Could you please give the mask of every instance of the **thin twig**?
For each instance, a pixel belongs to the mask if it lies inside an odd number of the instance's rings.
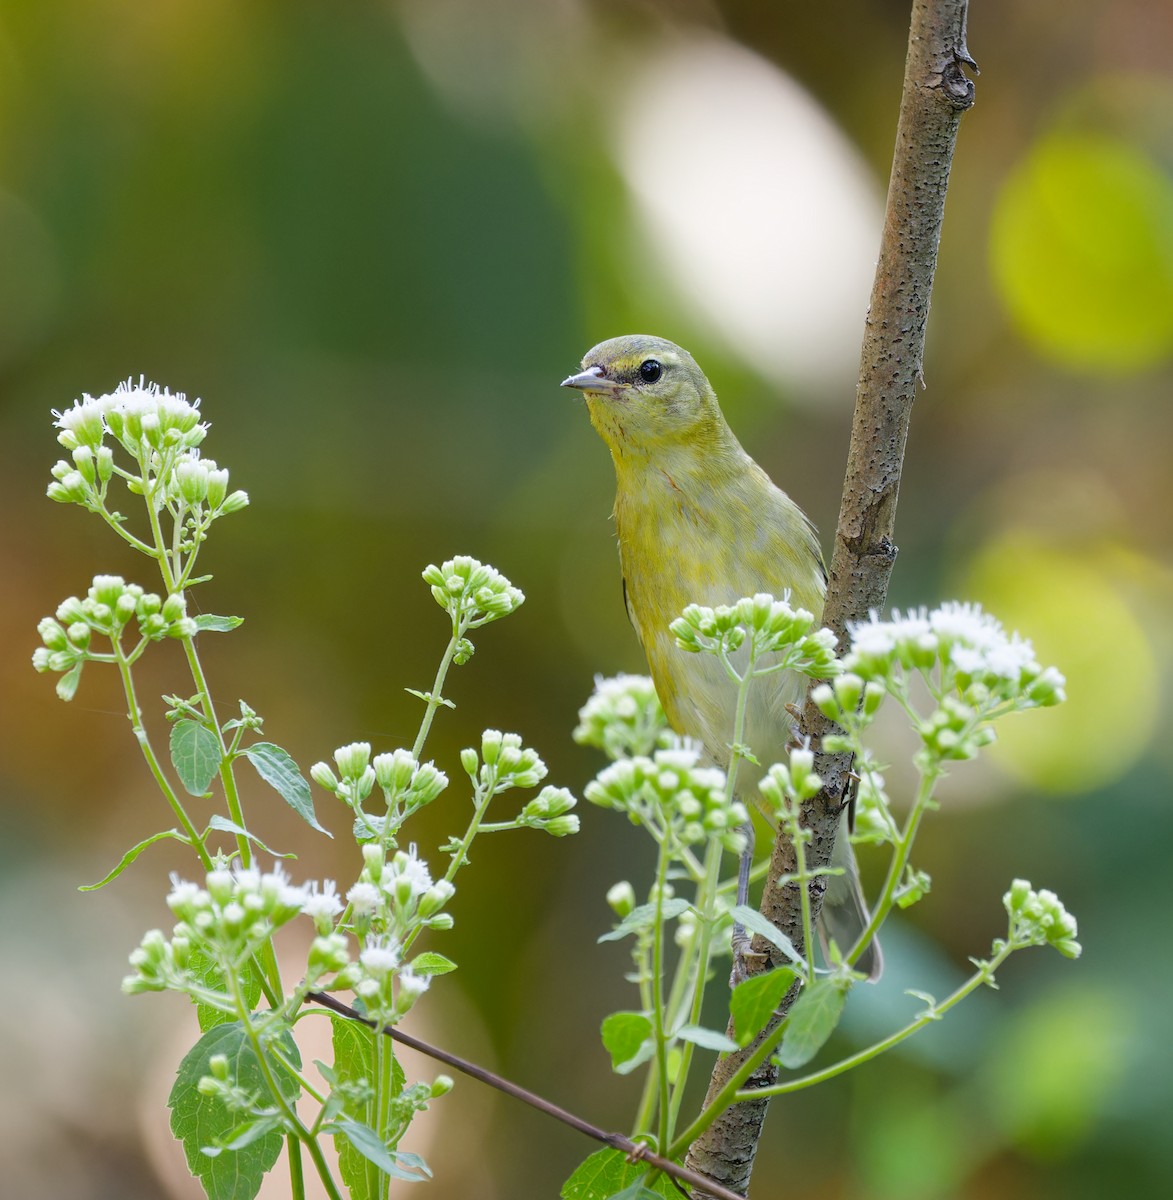
[[[384,1027],[382,1032],[393,1040],[426,1055],[521,1101],[583,1134],[626,1155],[630,1161],[643,1163],[675,1179],[693,1186],[706,1188],[705,1195],[721,1200],[744,1200],[740,1195],[723,1188],[714,1188],[711,1182],[696,1172],[651,1152],[646,1145],[634,1142],[624,1135],[604,1130],[536,1094],[480,1066],[393,1027]],[[375,1029],[375,1023],[344,1003],[326,993],[311,991],[306,998],[340,1015]]]
[[[975,66],[966,46],[967,0],[914,0],[900,113],[882,239],[863,343],[850,447],[823,620],[844,641],[849,622],[866,620],[869,610],[883,608],[895,557],[894,518],[913,399],[921,377],[926,324],[952,157],[961,116],[974,102],[974,86],[962,68]],[[768,1101],[760,1098],[734,1105],[694,1142],[685,1161],[712,1181],[702,1195],[717,1196],[716,1183],[742,1193],[747,1190]],[[808,852],[812,868],[828,866],[850,777],[850,756],[818,754],[815,767],[826,786],[804,809],[803,823],[813,834]],[[775,844],[760,911],[799,948],[803,949],[802,904],[798,887],[775,882],[796,874],[793,846],[782,836]],[[717,1096],[758,1043],[718,1060],[710,1081],[708,1101]],[[817,746],[829,725],[808,698],[800,729]],[[748,1090],[772,1085],[780,1069],[768,1061],[749,1078]],[[761,938],[754,939],[759,971],[772,968],[779,953]],[[827,881],[821,874],[810,885],[810,905],[817,916]],[[774,1021],[782,1020],[798,992],[797,986],[786,997]]]

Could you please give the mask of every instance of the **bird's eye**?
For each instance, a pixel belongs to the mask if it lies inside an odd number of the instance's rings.
[[[647,359],[640,364],[639,373],[642,380],[648,383],[654,383],[661,377],[662,371],[662,365],[658,360],[652,359]]]

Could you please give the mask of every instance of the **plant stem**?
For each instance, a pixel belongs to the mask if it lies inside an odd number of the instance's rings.
[[[736,1095],[737,1100],[787,1094],[828,1080],[877,1057],[936,1020],[980,986],[992,982],[995,972],[1017,947],[1007,942],[995,953],[994,957],[943,1001],[934,1005],[899,1031],[853,1055],[817,1072],[745,1094]]]

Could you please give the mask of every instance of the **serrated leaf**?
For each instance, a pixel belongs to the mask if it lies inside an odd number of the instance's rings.
[[[296,763],[284,749],[272,743],[260,742],[245,748],[242,752],[255,767],[259,775],[277,791],[282,797],[311,827],[332,837],[317,821],[308,781],[301,775]]]
[[[612,930],[602,935],[597,939],[600,943],[613,940],[620,940],[630,934],[644,928],[650,927],[656,919],[656,906],[652,904],[644,904],[636,907]],[[678,916],[691,907],[688,901],[675,896],[664,901],[661,906],[663,918],[665,922]]]
[[[345,1095],[336,1090],[344,1084],[356,1084],[363,1080],[373,1084],[376,1074],[374,1033],[367,1025],[331,1013],[332,1040],[334,1055],[334,1076],[332,1099]],[[341,1175],[352,1200],[380,1200],[382,1194],[377,1167],[356,1148],[349,1138],[338,1133],[335,1137]],[[374,1102],[357,1103],[345,1098],[340,1106],[341,1113],[360,1124],[370,1127],[375,1119]],[[392,1059],[392,1099],[400,1095],[405,1084],[405,1075],[397,1058]]]
[[[417,956],[408,965],[415,974],[432,976],[445,974],[457,969],[457,964],[443,955],[436,952],[428,951]]]
[[[780,967],[773,970],[749,977],[734,988],[730,998],[730,1010],[739,1046],[746,1046],[767,1024],[796,978],[795,972],[790,967]]]
[[[838,1023],[846,1001],[847,992],[831,978],[820,978],[803,989],[791,1009],[788,1024],[776,1057],[781,1066],[791,1069],[801,1067],[813,1058],[829,1038]]]
[[[143,840],[126,852],[121,860],[108,874],[95,884],[89,885],[81,885],[78,890],[84,892],[93,891],[101,888],[116,878],[149,846],[163,839],[169,838],[190,845],[190,840],[185,834],[173,829],[159,832]]]
[[[653,1027],[650,1019],[644,1012],[620,1011],[608,1015],[601,1023],[601,1035],[604,1046],[611,1056],[613,1069],[620,1074],[626,1074],[648,1058],[654,1048],[651,1040]]]
[[[170,735],[170,748],[171,760],[186,791],[193,796],[202,797],[206,796],[212,782],[219,770],[221,762],[221,749],[218,736],[198,722],[187,719],[179,719],[172,727]]]
[[[710,1029],[696,1025],[690,1024],[681,1027],[676,1033],[675,1037],[696,1045],[704,1049],[727,1053],[737,1050],[739,1044],[727,1036],[724,1032]]]
[[[622,1152],[611,1148],[605,1148],[594,1153],[581,1163],[562,1186],[559,1195],[561,1200],[611,1200],[632,1187],[643,1190],[628,1195],[639,1195],[641,1200],[666,1200],[680,1200],[680,1195],[669,1178],[661,1173],[652,1174],[646,1165],[630,1163]]]
[[[243,622],[244,618],[233,616],[221,616],[213,614],[200,614],[194,618],[198,631],[221,632],[228,632],[240,626]]]
[[[198,1090],[199,1079],[210,1073],[209,1061],[213,1055],[223,1055],[228,1058],[230,1071],[239,1087],[266,1095],[265,1079],[244,1028],[237,1021],[209,1029],[183,1058],[167,1103],[172,1111],[171,1129],[183,1146],[189,1170],[200,1179],[209,1200],[249,1200],[257,1194],[264,1176],[282,1152],[283,1136],[277,1127],[237,1150],[222,1149],[214,1157],[203,1153],[204,1147],[219,1146],[242,1132],[241,1113],[229,1110],[219,1097],[201,1095]],[[300,1088],[295,1077],[273,1058],[268,1065],[287,1103],[295,1102]],[[301,1065],[296,1046],[287,1032],[278,1039],[283,1055],[295,1064]],[[271,1112],[257,1112],[258,1120],[272,1116]]]
[[[419,1155],[403,1153],[389,1149],[369,1126],[345,1116],[330,1124],[326,1131],[346,1140],[360,1155],[389,1177],[407,1181],[419,1181],[432,1175],[426,1163]]]
[[[264,843],[261,839],[240,825],[216,813],[210,818],[208,829],[231,833],[237,836],[242,836],[254,843],[262,850],[276,858],[287,859],[294,859],[298,856],[291,852],[277,852]]]
[[[736,905],[731,912],[734,921],[751,933],[759,935],[782,952],[790,960],[801,967],[805,965],[805,961],[794,946],[791,940],[758,911],[746,905]]]

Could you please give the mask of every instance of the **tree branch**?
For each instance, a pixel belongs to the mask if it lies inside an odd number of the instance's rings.
[[[880,250],[864,335],[850,447],[823,620],[845,642],[848,625],[883,607],[895,558],[894,522],[906,441],[916,387],[921,382],[925,333],[951,163],[961,116],[974,102],[974,86],[962,68],[976,66],[966,47],[967,0],[914,0],[901,105]],[[768,1100],[735,1104],[691,1145],[686,1164],[721,1186],[743,1193],[747,1190]],[[850,776],[850,756],[818,754],[815,767],[825,782],[823,790],[805,808],[804,822],[813,833],[807,860],[814,867],[828,865]],[[760,911],[800,949],[803,945],[800,896],[796,885],[779,886],[776,880],[797,870],[792,845],[781,837],[775,844]],[[717,1061],[707,1097],[714,1098],[757,1044]],[[800,727],[816,747],[830,726],[808,699]],[[757,937],[758,971],[780,965],[777,951]],[[775,1083],[780,1070],[768,1062],[750,1078],[747,1089]],[[809,885],[815,914],[821,907],[826,877],[819,876]],[[798,991],[789,992],[774,1020],[782,1021]]]

